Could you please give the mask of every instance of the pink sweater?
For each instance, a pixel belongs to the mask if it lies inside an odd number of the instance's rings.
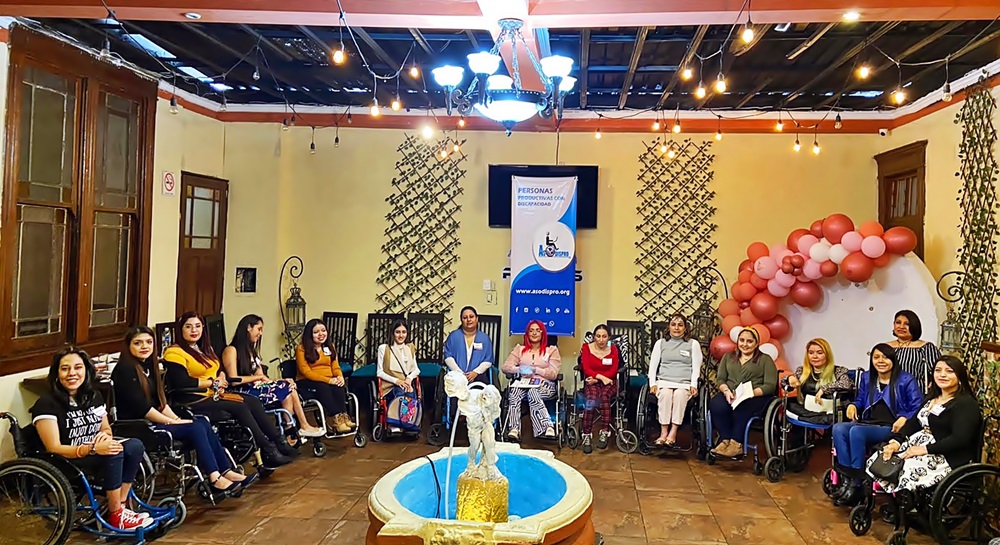
[[[552,381],[556,380],[561,368],[561,359],[557,346],[548,346],[544,356],[525,351],[523,345],[517,344],[500,367],[505,374],[518,375],[522,366],[532,367],[533,375]]]

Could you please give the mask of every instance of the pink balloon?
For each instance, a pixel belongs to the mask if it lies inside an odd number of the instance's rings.
[[[779,258],[775,260],[780,264],[783,261],[785,257],[789,257],[795,254],[793,253],[796,253],[790,250],[787,249],[783,251],[780,254]]]
[[[781,258],[784,252],[788,251],[788,247],[783,244],[775,244],[770,247],[770,251],[769,255],[775,262],[780,263]]]
[[[768,281],[767,289],[769,293],[778,298],[785,297],[789,292],[789,287],[784,286],[778,283],[776,279],[772,279]]]
[[[840,244],[850,253],[860,251],[863,240],[861,234],[855,231],[849,231],[843,235]]]
[[[799,238],[797,250],[803,254],[808,255],[810,250],[813,245],[819,242],[819,239],[815,236],[811,234],[807,234]]]
[[[778,271],[775,276],[774,279],[777,283],[786,288],[791,288],[796,281],[795,277],[793,275],[785,273],[782,271]]]
[[[865,238],[864,239],[861,246],[861,250],[864,255],[872,259],[880,258],[879,257],[886,252],[886,245],[881,236],[876,236],[872,235]]]
[[[803,267],[803,275],[811,280],[817,280],[823,276],[821,270],[819,262],[809,259]]]
[[[778,270],[778,265],[774,259],[768,255],[758,258],[754,265],[754,272],[760,277],[764,279],[772,279]]]

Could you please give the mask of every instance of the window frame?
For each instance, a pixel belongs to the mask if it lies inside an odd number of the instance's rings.
[[[0,207],[0,376],[48,366],[53,355],[63,344],[72,343],[94,353],[119,351],[126,328],[147,320],[153,185],[153,164],[157,83],[141,77],[130,70],[110,65],[79,48],[17,25],[10,34],[10,55],[6,109],[2,203]],[[69,216],[67,235],[69,250],[66,257],[62,307],[62,331],[15,340],[13,317],[13,277],[17,252],[17,205],[32,204],[31,199],[18,199],[23,78],[29,65],[76,82],[75,107],[76,125],[71,202],[63,204],[37,203],[46,207],[66,209]],[[125,211],[110,207],[96,207],[98,106],[102,93],[112,94],[138,103],[137,199],[134,220],[128,274],[126,323],[91,327],[91,311],[95,213],[104,210]]]

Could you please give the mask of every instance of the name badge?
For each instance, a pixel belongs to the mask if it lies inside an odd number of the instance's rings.
[[[930,410],[930,414],[934,415],[935,416],[940,416],[940,415],[946,408],[945,406],[941,405],[937,405]]]
[[[322,350],[323,354],[327,356],[330,356],[331,354],[331,350],[327,347],[324,346]]]
[[[691,353],[690,350],[681,350],[680,353],[683,357],[690,357]]]
[[[603,365],[607,366],[611,366],[613,363],[613,359],[609,357],[606,357],[602,359],[602,361]]]
[[[479,342],[474,342],[472,345],[472,349],[475,350],[482,350],[483,348],[483,343]]]

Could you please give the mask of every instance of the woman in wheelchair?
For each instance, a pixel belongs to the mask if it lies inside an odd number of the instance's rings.
[[[49,370],[48,381],[51,392],[40,398],[30,410],[34,425],[47,452],[67,458],[70,462],[86,471],[100,471],[107,500],[109,525],[125,530],[147,527],[154,523],[148,514],[132,512],[127,506],[126,502],[144,453],[143,443],[135,440],[118,441],[113,438],[104,400],[92,387],[95,371],[86,352],[70,346],[57,353]]]
[[[509,430],[507,437],[514,442],[520,440],[521,416],[521,406],[524,399],[528,400],[534,436],[555,439],[556,434],[544,401],[553,398],[557,395],[556,381],[561,367],[561,359],[557,346],[547,346],[547,334],[543,322],[532,319],[528,324],[524,337],[524,344],[516,344],[501,367],[505,374],[529,380],[531,384],[537,379],[537,386],[523,387],[511,384],[508,391],[508,420]]]
[[[846,368],[834,364],[834,357],[829,343],[825,339],[815,338],[807,342],[803,365],[787,378],[789,387],[798,389],[798,396],[793,400],[789,400],[788,413],[791,417],[819,423],[832,424],[833,401],[824,399],[824,394],[836,390],[852,390],[853,384]]]
[[[489,372],[494,363],[494,355],[492,342],[486,333],[478,329],[479,320],[477,310],[470,306],[465,306],[460,310],[461,327],[451,332],[446,339],[443,350],[445,364],[449,371],[461,371],[466,377],[469,382],[477,381],[484,384],[490,383],[491,376]],[[457,399],[452,402],[453,412],[457,407]]]
[[[325,324],[320,319],[312,319],[306,323],[301,342],[297,347],[295,356],[298,372],[297,384],[300,388],[311,393],[322,405],[325,413],[330,421],[329,427],[339,433],[350,433],[358,425],[352,421],[347,411],[346,398],[346,384],[336,350],[328,336]]]
[[[279,405],[295,416],[299,425],[299,434],[303,437],[320,437],[324,435],[323,429],[310,425],[306,418],[293,380],[283,379],[275,381],[268,378],[264,371],[258,349],[264,326],[263,319],[257,315],[251,314],[242,318],[238,324],[231,344],[224,349],[221,355],[222,364],[229,380],[239,379],[239,383],[229,389],[244,396],[252,396],[257,398],[263,406],[268,407]]]
[[[895,350],[887,344],[879,343],[871,350],[869,371],[861,375],[855,401],[847,406],[846,416],[849,421],[833,425],[833,441],[836,454],[836,462],[851,480],[850,486],[840,487],[840,493],[835,496],[835,505],[855,505],[861,499],[864,463],[870,447],[886,440],[901,429],[907,421],[915,416],[921,405],[923,395],[915,378],[907,372],[901,370],[897,362]]]
[[[226,497],[249,485],[254,480],[234,470],[230,460],[211,425],[204,419],[190,420],[180,418],[167,403],[159,365],[153,356],[155,333],[149,327],[139,326],[129,330],[125,337],[126,347],[112,373],[118,420],[146,420],[154,424],[155,428],[170,432],[174,438],[188,442],[195,449],[199,468],[209,478],[213,499],[217,501]]]
[[[617,393],[617,375],[620,363],[620,356],[617,346],[609,342],[610,332],[606,324],[600,324],[594,328],[593,342],[583,344],[581,348],[581,364],[584,375],[584,390],[585,404],[581,432],[582,438],[581,443],[583,452],[589,455],[592,451],[593,425],[595,417],[595,409],[600,408],[603,424],[596,447],[602,449],[606,448],[611,432],[612,415],[610,405],[611,400]]]
[[[378,346],[376,371],[379,381],[379,396],[384,403],[383,407],[397,413],[387,416],[397,422],[408,421],[406,415],[392,407],[392,401],[401,396],[409,396],[420,401],[419,379],[420,371],[416,357],[416,350],[414,344],[408,341],[408,328],[406,320],[398,319],[391,325],[388,342]],[[402,428],[397,426],[390,429],[392,433],[402,432]],[[416,422],[416,431],[419,431],[419,422]],[[423,414],[416,410],[412,415]]]
[[[954,469],[972,462],[977,455],[978,442],[981,425],[982,415],[969,383],[967,368],[961,360],[952,356],[941,356],[934,367],[933,382],[927,400],[919,410],[915,418],[910,418],[892,437],[881,453],[877,452],[868,460],[868,467],[879,455],[887,460],[897,454],[903,461],[897,483],[880,481],[883,490],[889,493],[930,487],[938,483]]]
[[[213,350],[201,316],[191,311],[181,316],[176,325],[181,341],[167,348],[163,356],[165,365],[166,383],[172,401],[183,404],[192,412],[204,415],[213,421],[224,420],[231,417],[250,431],[266,467],[276,467],[292,462],[290,457],[298,452],[287,443],[258,400],[251,396],[244,397],[225,391],[229,385]]]
[[[648,377],[650,392],[657,397],[658,418],[661,430],[660,435],[655,441],[655,445],[664,445],[672,447],[675,443],[678,428],[682,425],[688,400],[697,395],[703,357],[700,345],[696,339],[691,338],[687,320],[682,314],[674,314],[662,333],[662,337],[654,344],[650,358]]]
[[[763,413],[776,393],[778,378],[777,370],[773,359],[760,351],[758,332],[752,328],[746,327],[739,333],[737,341],[737,350],[724,355],[719,364],[718,373],[719,393],[709,401],[713,429],[718,430],[720,442],[712,451],[717,456],[734,458],[742,454],[744,448],[741,442],[744,438],[747,426],[751,419]],[[748,382],[753,393],[743,400],[733,409],[733,404],[737,399],[737,391],[740,386]]]

